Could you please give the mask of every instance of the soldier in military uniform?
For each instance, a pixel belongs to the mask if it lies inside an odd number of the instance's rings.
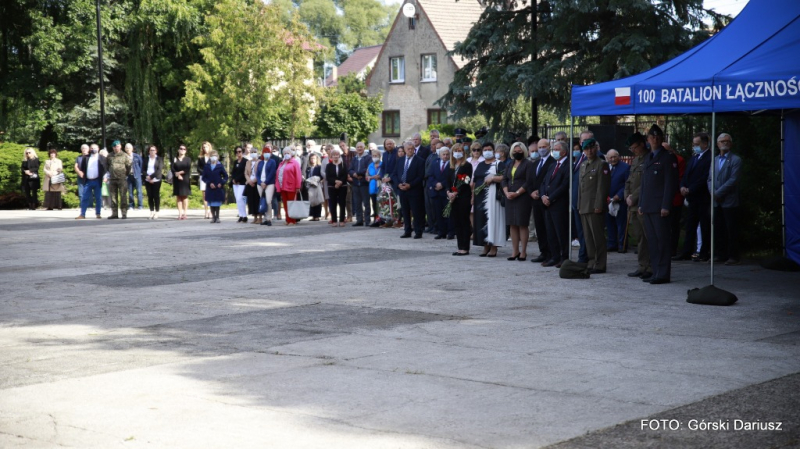
[[[629,137],[626,143],[635,156],[631,164],[629,177],[626,182],[624,192],[624,197],[628,207],[628,228],[631,234],[638,242],[637,254],[638,258],[638,269],[627,275],[631,277],[644,277],[649,278],[652,274],[650,263],[650,256],[646,237],[644,231],[644,217],[638,214],[638,209],[643,163],[645,158],[649,153],[644,136],[638,132]]]
[[[605,230],[605,215],[608,210],[607,200],[609,192],[611,179],[610,170],[608,164],[597,156],[598,144],[594,138],[588,138],[582,144],[583,152],[587,159],[580,165],[579,182],[578,211],[580,215],[588,259],[588,269],[590,274],[606,273],[607,253]]]
[[[651,284],[664,284],[670,282],[671,270],[671,244],[672,238],[669,215],[672,207],[672,202],[678,187],[678,162],[674,155],[665,149],[662,145],[664,141],[664,134],[660,127],[654,124],[648,132],[648,140],[651,150],[650,154],[643,159],[641,189],[638,211],[644,218],[645,232],[649,247],[651,264],[653,275],[642,280]]]
[[[127,181],[128,176],[131,172],[132,162],[126,153],[122,152],[121,142],[117,140],[112,143],[113,152],[107,158],[107,166],[106,177],[108,181],[109,193],[111,201],[112,215],[107,219],[118,219],[118,208],[121,210],[121,219],[126,219],[128,204]]]

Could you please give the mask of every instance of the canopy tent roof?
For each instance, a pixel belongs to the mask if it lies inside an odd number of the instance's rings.
[[[759,0],[749,2],[737,18],[721,31],[701,44],[664,64],[635,76],[609,82],[586,86],[572,86],[572,116],[659,114],[682,114],[800,108],[800,12],[800,0]]]

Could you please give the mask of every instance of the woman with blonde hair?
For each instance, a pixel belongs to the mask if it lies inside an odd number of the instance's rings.
[[[38,202],[38,191],[41,186],[41,181],[39,177],[39,171],[40,163],[35,148],[29,147],[24,150],[23,159],[21,164],[22,180],[22,189],[27,201],[28,206],[28,210],[35,210]]]
[[[512,255],[507,260],[511,261],[516,260],[525,261],[527,257],[527,250],[530,219],[532,208],[531,192],[539,189],[535,185],[536,165],[528,159],[528,150],[522,142],[515,142],[512,146],[510,151],[511,159],[507,164],[503,174],[502,189],[502,195],[506,197],[505,214],[506,223],[510,228],[510,233],[512,244]]]
[[[208,203],[206,200],[206,192],[207,184],[202,179],[202,174],[205,166],[209,160],[209,155],[213,148],[209,141],[204,141],[201,146],[196,165],[198,175],[198,186],[203,196],[204,212],[204,218],[207,219],[211,218]]]
[[[63,173],[63,164],[61,160],[57,158],[57,149],[51,146],[48,150],[49,159],[45,162],[44,167],[45,176],[44,180],[43,189],[45,192],[44,206],[47,210],[62,209],[61,195],[65,192],[65,181]]]

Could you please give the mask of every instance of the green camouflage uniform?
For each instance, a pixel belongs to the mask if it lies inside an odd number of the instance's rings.
[[[115,152],[111,152],[107,158],[107,173],[109,177],[108,185],[112,211],[112,217],[118,217],[118,208],[122,212],[122,217],[126,217],[128,206],[127,177],[131,172],[132,162],[130,157],[125,152],[121,151],[119,153]]]

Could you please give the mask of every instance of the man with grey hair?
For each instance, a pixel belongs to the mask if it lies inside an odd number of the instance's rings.
[[[627,206],[624,193],[625,185],[630,173],[630,166],[620,159],[619,151],[612,149],[606,154],[611,176],[611,180],[609,196],[609,210],[611,210],[613,204],[616,209],[614,216],[610,211],[606,214],[606,227],[608,236],[607,243],[607,250],[623,253],[627,251],[626,245],[627,227]]]
[[[430,138],[431,140],[436,139],[440,139],[440,131],[435,129],[430,131]]]
[[[89,153],[89,145],[83,144],[80,149],[81,153],[76,159],[76,161],[74,165],[74,169],[77,176],[77,191],[79,199],[79,205],[81,202],[83,197],[83,193],[86,183],[86,178],[85,174],[81,169],[82,161],[84,157],[88,157]]]
[[[432,164],[438,163],[439,159],[437,152],[437,149],[443,145],[438,138],[432,138],[430,147],[431,149],[430,155],[425,160],[425,172],[423,183],[423,185],[426,191],[428,190],[428,179],[427,175]],[[430,233],[436,233],[436,228],[437,218],[435,215],[433,200],[427,193],[424,197],[426,217],[426,227],[425,232]]]
[[[398,182],[397,187],[401,205],[401,211],[404,223],[404,233],[400,238],[408,238],[412,236],[412,228],[415,240],[422,238],[424,222],[424,191],[422,181],[424,177],[424,161],[415,155],[415,149],[413,141],[405,141],[404,145],[406,156],[398,161],[393,178]],[[413,229],[412,227],[412,216],[413,217]]]
[[[351,178],[352,200],[353,211],[357,220],[352,226],[357,227],[370,226],[371,208],[369,190],[369,182],[366,178],[371,159],[365,152],[365,146],[364,142],[357,142],[355,155],[351,164],[348,168],[348,173]]]
[[[127,180],[128,194],[129,209],[133,210],[136,207],[135,198],[138,198],[138,209],[142,210],[143,195],[142,188],[142,164],[143,160],[139,154],[135,152],[132,144],[126,142],[125,151],[132,163],[131,172],[128,176]],[[134,196],[134,189],[137,193],[137,197]]]
[[[547,263],[555,259],[553,252],[549,247],[549,240],[547,227],[545,217],[545,211],[539,190],[539,186],[543,183],[548,171],[555,161],[550,155],[550,143],[548,139],[540,139],[537,144],[537,151],[540,156],[535,166],[534,189],[531,194],[534,225],[536,232],[538,245],[540,253],[538,257],[532,259],[532,263]]]
[[[542,265],[560,268],[562,263],[569,258],[569,246],[571,240],[569,234],[569,206],[570,202],[569,195],[569,171],[568,164],[569,146],[566,141],[556,141],[553,146],[551,156],[554,161],[543,178],[542,184],[537,187],[545,212],[545,220],[547,229],[548,243],[551,259]]]
[[[715,262],[723,262],[727,265],[736,265],[740,263],[738,246],[737,215],[739,204],[739,184],[742,162],[741,158],[731,152],[733,139],[728,133],[722,133],[717,138],[717,145],[720,153],[715,158],[710,170],[714,170],[714,184],[712,189],[711,171],[708,178],[707,185],[714,201],[715,253]]]
[[[430,154],[431,154],[431,150],[430,146],[426,147],[427,146],[422,145],[421,134],[416,132],[412,137],[412,141],[415,149],[415,155],[423,161],[425,161]]]

